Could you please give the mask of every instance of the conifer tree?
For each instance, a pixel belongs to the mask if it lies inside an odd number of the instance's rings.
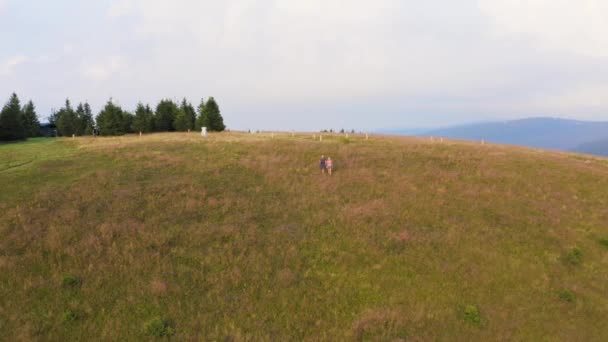
[[[152,132],[154,129],[154,125],[153,118],[154,116],[152,111],[148,105],[144,106],[142,103],[138,103],[133,121],[132,129],[136,133],[140,132],[145,133]]]
[[[179,109],[176,115],[174,123],[174,127],[176,131],[187,131],[189,126],[188,118],[186,116],[186,112],[182,109],[184,108],[179,108]]]
[[[4,106],[0,114],[0,140],[5,140],[3,141],[26,139],[26,133],[23,125],[22,112],[20,102],[17,95],[13,92],[8,102]]]
[[[77,114],[79,127],[77,135],[93,135],[93,130],[95,125],[91,109],[88,103],[86,101],[83,106],[82,102],[78,107],[76,111]]]
[[[65,136],[71,136],[78,133],[79,122],[78,121],[78,117],[76,113],[71,106],[69,99],[66,99],[65,106],[58,111],[56,121],[57,129],[60,135]]]
[[[205,103],[204,111],[206,115],[208,121],[209,127],[208,127],[210,131],[215,131],[220,132],[225,130],[225,126],[223,122],[223,119],[220,112],[219,107],[213,97],[210,97],[206,104]]]
[[[134,116],[131,112],[127,111],[123,111],[121,120],[122,134],[133,133],[132,127],[134,120]]]
[[[96,118],[97,127],[99,128],[100,134],[105,136],[120,135],[125,134],[125,122],[122,108],[119,106],[114,104],[111,99],[110,99]]]
[[[33,102],[30,100],[23,108],[22,112],[22,116],[23,124],[25,131],[27,137],[35,137],[40,135],[40,123],[37,116]]]
[[[155,122],[156,130],[162,132],[171,131],[175,130],[174,124],[175,118],[178,112],[178,107],[173,101],[169,99],[165,99],[160,101],[156,108],[155,118]]]
[[[180,108],[184,113],[187,124],[187,129],[191,130],[195,128],[196,116],[196,112],[192,105],[184,98],[181,104]]]
[[[197,109],[198,113],[198,115],[195,122],[195,130],[200,131],[202,127],[208,127],[208,119],[205,110],[205,101],[203,97]]]

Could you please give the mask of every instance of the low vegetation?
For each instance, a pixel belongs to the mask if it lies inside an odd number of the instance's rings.
[[[608,312],[608,251],[601,239],[607,236],[608,165],[603,159],[519,148],[410,138],[325,134],[321,143],[318,134],[276,134],[212,133],[206,140],[193,133],[166,133],[106,138],[38,139],[0,146],[0,335],[7,340],[136,340],[159,337],[186,340],[536,340],[608,341],[608,330],[603,329]],[[317,163],[322,153],[334,159],[335,175],[320,175]]]

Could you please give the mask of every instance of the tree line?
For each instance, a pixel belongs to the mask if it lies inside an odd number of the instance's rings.
[[[3,141],[27,139],[29,137],[34,137],[39,135],[40,129],[40,124],[38,120],[35,107],[32,101],[28,101],[22,108],[19,98],[14,92],[0,112],[0,140]]]
[[[169,99],[163,99],[156,106],[154,110],[148,105],[138,104],[134,113],[124,110],[110,99],[94,118],[90,106],[87,102],[78,104],[75,109],[69,99],[66,99],[64,106],[50,115],[49,123],[55,127],[59,136],[80,136],[98,134],[108,136],[142,132],[142,133],[198,130],[205,126],[210,131],[222,131],[226,129],[218,104],[212,96],[206,102],[203,98],[196,109],[185,98],[179,104]],[[14,92],[0,113],[0,140],[18,140],[38,136],[40,132],[40,125],[32,100],[22,107],[17,96]]]

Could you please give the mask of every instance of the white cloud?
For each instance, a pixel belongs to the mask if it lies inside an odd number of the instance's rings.
[[[106,81],[119,72],[124,69],[125,65],[123,58],[116,56],[112,56],[101,62],[92,64],[84,64],[82,68],[82,75],[87,78],[96,81]]]
[[[5,61],[2,63],[0,63],[0,75],[6,75],[11,73],[20,65],[28,61],[28,57],[27,57],[23,55],[19,54],[9,58]]]
[[[580,0],[576,1],[564,0],[522,0],[514,1],[492,0],[478,0],[479,8],[493,20],[496,35],[516,35],[528,37],[535,43],[543,47],[562,50],[597,57],[608,57],[608,22],[605,17],[608,12],[608,1],[602,0]]]

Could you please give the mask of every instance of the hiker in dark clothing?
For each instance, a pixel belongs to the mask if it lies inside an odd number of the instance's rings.
[[[320,166],[321,174],[324,174],[326,170],[326,159],[324,155],[322,155],[320,161]]]

